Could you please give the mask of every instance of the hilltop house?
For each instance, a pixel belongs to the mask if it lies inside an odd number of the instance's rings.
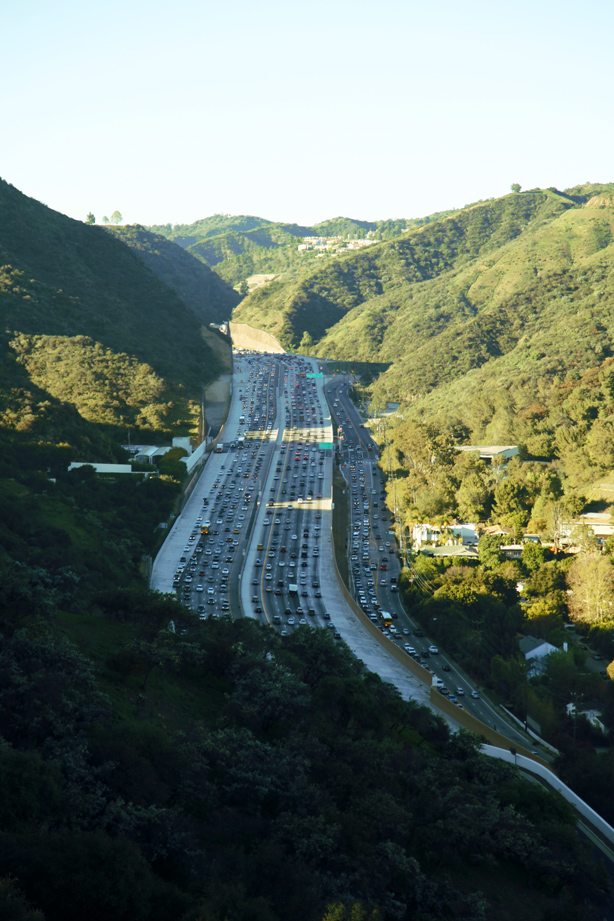
[[[533,660],[529,673],[531,675],[539,674],[544,668],[544,661],[545,657],[554,652],[560,651],[556,647],[544,640],[535,638],[531,636],[525,636],[519,642],[519,647],[521,652],[524,656],[525,660]]]

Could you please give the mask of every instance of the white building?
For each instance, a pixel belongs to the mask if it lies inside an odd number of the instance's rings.
[[[69,465],[69,471],[86,466],[90,466],[95,470],[97,474],[132,474],[132,469],[130,464],[99,463],[93,462],[74,462]]]
[[[518,455],[518,447],[513,445],[497,445],[475,446],[470,445],[468,446],[456,446],[456,450],[471,453],[478,453],[480,459],[491,465],[500,466],[505,466],[511,458]]]
[[[588,704],[577,710],[577,713],[583,716],[594,726],[599,729],[605,734],[608,732],[604,724],[601,720],[602,714],[602,710]],[[574,716],[576,712],[576,707],[575,703],[567,703],[566,710],[569,717]]]
[[[528,675],[533,675],[538,674],[543,671],[545,666],[544,659],[552,653],[560,651],[556,647],[544,640],[535,638],[531,636],[525,636],[519,642],[519,648],[526,661],[532,660],[532,665]]]
[[[449,545],[460,543],[466,546],[475,546],[478,542],[475,524],[465,523],[453,525],[434,525],[429,523],[415,524],[412,530],[412,540],[414,549],[418,550],[425,544],[444,542]]]

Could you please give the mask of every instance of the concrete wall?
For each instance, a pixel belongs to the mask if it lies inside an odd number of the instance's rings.
[[[253,327],[248,324],[230,322],[229,326],[233,345],[235,348],[251,349],[265,352],[280,353],[286,352],[275,337],[264,331]]]
[[[509,750],[509,743],[506,750],[498,746],[488,745],[483,745],[483,751],[490,756],[512,763],[538,777],[561,795],[612,844],[614,844],[614,829],[597,813],[568,787],[542,762],[538,763],[534,757],[530,759],[518,754],[515,758]]]
[[[207,446],[206,442],[203,441],[193,452],[190,456],[179,458],[185,464],[189,474],[203,458],[206,452]]]

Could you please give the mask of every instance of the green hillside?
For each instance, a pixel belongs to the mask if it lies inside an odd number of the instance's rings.
[[[536,190],[478,204],[381,244],[323,265],[304,279],[279,280],[252,293],[236,310],[235,319],[273,332],[288,349],[304,348],[326,358],[392,363],[378,388],[388,399],[414,402],[443,385],[454,385],[445,395],[431,400],[463,402],[471,389],[462,377],[468,373],[478,389],[493,376],[502,376],[502,387],[518,380],[519,371],[533,379],[575,366],[582,370],[614,348],[611,298],[614,291],[611,274],[614,225],[613,186],[581,186],[566,193]]]
[[[438,279],[474,259],[484,251],[493,250],[517,236],[531,223],[542,223],[572,204],[550,193],[538,192],[508,196],[504,199],[472,207],[440,222],[430,223],[391,242],[378,244],[324,265],[298,284],[282,281],[254,293],[242,303],[234,318],[259,326],[258,318],[263,315],[266,329],[273,332],[272,325],[284,336],[284,344],[291,348],[297,347],[306,331],[318,345],[318,350],[328,357],[351,358],[350,348],[374,350],[373,337],[380,338],[401,308],[411,308],[412,320],[422,321],[426,337],[430,336],[433,316],[424,316],[431,311],[432,296],[423,293],[423,283]],[[333,328],[345,315],[358,316],[356,311],[367,311],[366,322],[351,327],[346,348],[343,327]],[[458,310],[456,292],[451,290],[454,302],[448,312],[454,317]],[[371,354],[372,360],[380,360],[378,356]]]
[[[256,228],[273,225],[273,222],[258,217],[241,215],[235,216],[218,214],[197,221],[191,224],[185,224],[173,225],[169,224],[159,225],[152,225],[147,229],[165,236],[185,248],[200,240],[213,236],[217,236],[231,232],[245,232]]]
[[[131,248],[154,273],[180,296],[183,301],[203,323],[221,323],[229,319],[230,315],[240,298],[230,285],[224,281],[201,260],[193,257],[180,246],[176,245],[160,234],[154,233],[139,225],[118,227],[106,227],[107,231],[115,235]]]
[[[217,273],[229,283],[238,286],[253,274],[271,274],[286,273],[303,264],[305,260],[299,258],[297,247],[302,238],[277,225],[269,225],[243,232],[233,231],[217,236],[210,236],[191,244],[187,251],[215,269]]]
[[[149,230],[162,234],[213,268],[224,279],[238,289],[242,290],[247,279],[254,274],[283,275],[286,280],[299,278],[311,273],[322,264],[321,260],[328,262],[341,255],[337,249],[329,251],[298,251],[298,245],[304,237],[337,237],[345,239],[363,239],[370,233],[383,241],[398,236],[409,227],[417,227],[443,216],[439,214],[423,218],[407,220],[403,219],[370,222],[341,217],[324,221],[310,227],[294,224],[275,223],[258,217],[217,215],[196,222],[190,225],[153,225]],[[338,250],[344,250],[341,243]]]
[[[179,297],[152,272],[130,248],[104,229],[74,221],[23,195],[7,183],[0,181],[0,310],[2,317],[0,391],[0,425],[26,436],[55,438],[62,427],[64,441],[69,433],[64,425],[70,416],[75,424],[69,429],[85,448],[87,423],[91,423],[89,442],[113,426],[185,432],[190,429],[203,383],[218,375],[218,361],[200,334],[201,322]]]

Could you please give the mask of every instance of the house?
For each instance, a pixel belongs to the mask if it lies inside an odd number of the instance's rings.
[[[460,545],[441,545],[439,546],[423,546],[419,552],[424,556],[435,557],[449,557],[466,559],[479,560],[477,549],[473,547]]]
[[[585,717],[588,722],[606,734],[607,730],[604,724],[601,720],[602,712],[598,703],[585,702],[577,711],[577,713]],[[566,710],[569,717],[574,716],[576,713],[576,704],[572,702],[566,705]]]
[[[498,445],[476,446],[468,445],[470,446],[456,446],[456,450],[471,453],[471,452],[478,453],[481,460],[490,465],[504,467],[511,458],[518,455],[518,447],[511,445]]]
[[[413,525],[412,540],[414,548],[418,550],[425,544],[436,543],[442,540],[450,546],[460,542],[466,546],[477,546],[478,540],[475,524],[467,523],[440,526],[427,523]]]
[[[77,469],[81,467],[88,466],[92,467],[97,474],[132,474],[132,469],[130,464],[116,464],[108,463],[86,462],[72,462],[69,466],[69,471]]]
[[[140,446],[134,458],[137,463],[154,463],[154,459],[164,455],[172,449],[168,446],[164,447],[152,446]]]
[[[512,560],[521,559],[522,556],[523,546],[522,544],[500,544],[500,550],[506,557],[508,559]]]
[[[571,521],[561,522],[559,526],[558,536],[561,544],[569,545],[573,543],[575,532],[582,528],[588,528],[589,532],[593,534],[601,544],[608,538],[614,534],[614,524],[609,513],[584,513],[577,518]]]
[[[560,651],[554,646],[542,639],[538,639],[531,636],[525,636],[519,642],[519,648],[526,661],[534,660],[528,674],[539,674],[544,668],[544,659],[553,652]]]

